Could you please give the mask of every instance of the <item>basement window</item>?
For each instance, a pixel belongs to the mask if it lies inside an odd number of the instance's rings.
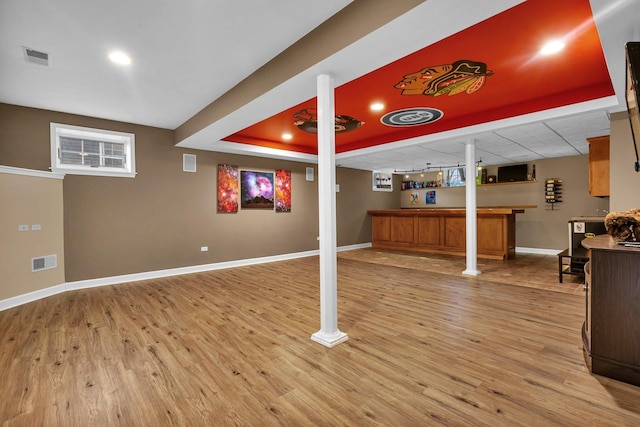
[[[52,122],[50,126],[51,138],[51,170],[56,173],[121,177],[135,177],[135,134],[59,124]]]

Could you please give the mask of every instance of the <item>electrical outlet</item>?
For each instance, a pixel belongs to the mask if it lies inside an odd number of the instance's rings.
[[[41,224],[34,224],[31,226],[31,230],[34,231],[40,231],[41,229]]]
[[[200,248],[201,252],[207,252],[208,250],[208,246],[203,246]]]

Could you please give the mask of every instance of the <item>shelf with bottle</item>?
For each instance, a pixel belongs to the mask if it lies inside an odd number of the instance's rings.
[[[412,190],[416,189],[435,188],[460,188],[465,186],[463,185],[449,186],[445,186],[441,185],[436,181],[425,181],[421,182],[417,181],[402,181],[401,188],[402,191]],[[493,182],[481,183],[476,182],[477,187],[494,187],[508,185],[531,184],[537,182],[533,180],[528,180],[526,181]]]
[[[409,190],[427,188],[441,187],[440,182],[436,181],[423,181],[403,180],[401,184],[401,190]]]
[[[556,204],[562,202],[562,180],[555,178],[550,178],[545,181],[545,201],[548,205],[546,206],[553,211],[557,205]]]

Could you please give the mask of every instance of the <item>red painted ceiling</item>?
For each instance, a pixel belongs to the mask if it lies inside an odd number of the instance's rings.
[[[515,7],[336,88],[335,93],[335,113],[350,116],[365,123],[355,130],[336,134],[336,152],[340,153],[497,120],[614,95],[614,91],[609,76],[588,0],[529,0]],[[317,108],[315,97],[229,136],[223,140],[305,153],[317,154],[317,135],[298,129],[294,123],[294,114],[300,110]],[[458,59],[485,63],[488,72],[480,89],[478,76],[472,76],[458,94],[433,96],[421,94],[403,95],[401,90],[395,87],[407,76],[429,67],[455,63]],[[381,123],[380,118],[388,112],[417,107],[435,108],[445,113],[441,119],[427,124],[404,127],[391,127]],[[542,56],[537,52],[545,42],[555,38],[564,39],[567,47],[557,55]],[[376,101],[385,103],[385,110],[377,112],[371,111],[369,105]],[[286,132],[292,134],[292,140],[284,143],[281,135]],[[429,20],[438,17],[425,17],[424,25],[429,26]]]

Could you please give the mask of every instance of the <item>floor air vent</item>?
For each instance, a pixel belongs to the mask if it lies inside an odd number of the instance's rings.
[[[27,62],[45,66],[50,67],[50,54],[45,52],[35,50],[25,47],[23,47],[25,58]]]
[[[32,272],[42,271],[43,270],[52,269],[57,267],[57,255],[51,255],[47,256],[32,258]]]

